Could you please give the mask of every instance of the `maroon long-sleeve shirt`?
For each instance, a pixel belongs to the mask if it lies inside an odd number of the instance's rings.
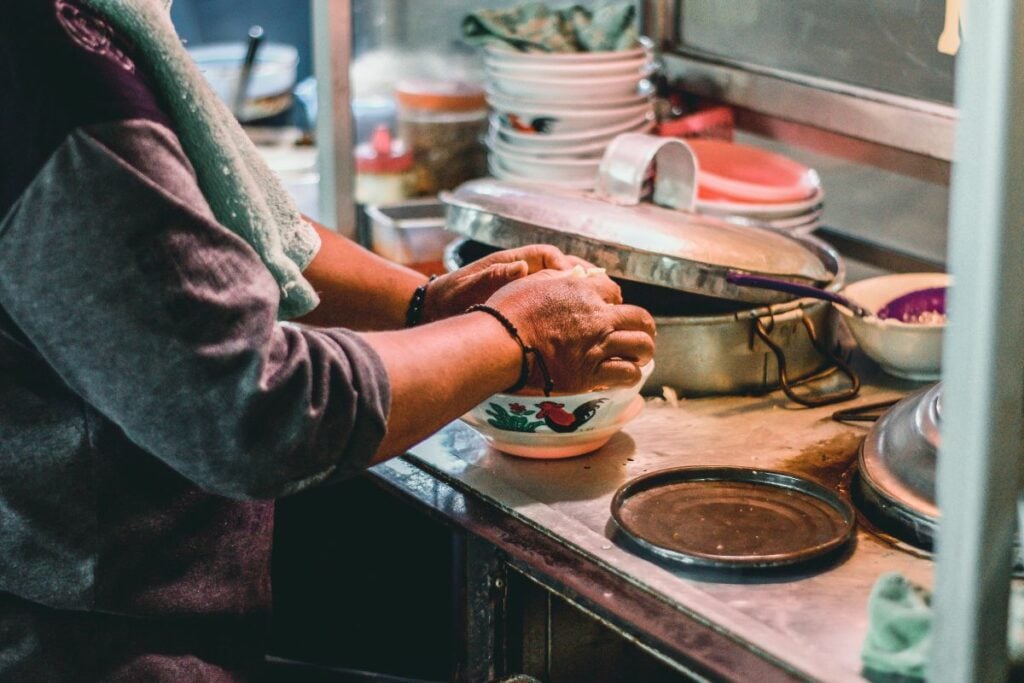
[[[383,438],[390,399],[387,377],[378,357],[356,333],[317,329],[276,322],[278,287],[252,248],[214,220],[169,122],[125,40],[74,0],[7,0],[0,12],[0,411],[0,680],[235,680],[257,670],[262,656],[260,637],[268,610],[273,498],[363,467]]]

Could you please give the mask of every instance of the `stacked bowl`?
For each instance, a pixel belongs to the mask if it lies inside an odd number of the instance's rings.
[[[616,135],[628,132],[647,132],[655,125],[649,77],[654,68],[649,50],[644,47],[618,51],[567,53],[522,53],[510,48],[492,45],[485,49],[485,70],[487,81],[487,99],[492,109],[488,138],[490,173],[498,179],[538,182],[567,189],[589,189],[594,187],[598,167],[605,148]]]
[[[697,211],[737,222],[752,222],[799,233],[808,233],[819,227],[824,208],[824,193],[817,172],[785,156],[757,148],[720,140],[696,139],[687,141],[697,160],[698,180]]]

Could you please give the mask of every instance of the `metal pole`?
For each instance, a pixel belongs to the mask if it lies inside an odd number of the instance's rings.
[[[682,0],[642,0],[638,3],[640,32],[650,38],[659,52],[667,51],[673,48],[678,38],[678,21],[681,16],[681,6]]]
[[[312,0],[314,68],[317,79],[318,112],[316,125],[320,179],[319,207],[321,223],[348,237],[355,237],[356,214],[353,196],[355,171],[353,153],[354,132],[349,74],[352,46],[351,0]]]
[[[1008,672],[1007,616],[1016,502],[1024,471],[1024,304],[1021,293],[1024,282],[1024,27],[1021,3],[1015,0],[990,0],[975,5],[965,24],[965,36],[956,72],[956,101],[961,114],[955,145],[952,183],[950,261],[954,282],[943,360],[943,421],[938,478],[938,500],[942,515],[937,544],[935,612],[930,674],[932,681],[1005,681]]]

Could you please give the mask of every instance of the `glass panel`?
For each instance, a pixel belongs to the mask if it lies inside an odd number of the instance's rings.
[[[355,100],[377,97],[391,97],[396,81],[412,78],[483,81],[482,64],[475,50],[461,43],[461,20],[470,12],[483,9],[507,8],[517,4],[516,0],[431,0],[427,2],[407,0],[353,0],[353,54],[352,75]],[[600,4],[601,0],[579,0],[573,4],[589,7]],[[550,3],[555,7],[565,3]]]
[[[840,81],[915,98],[952,103],[954,58],[937,52],[937,42],[943,28],[945,5],[939,0],[730,0],[683,0],[682,25],[682,45],[725,58],[777,69]]]

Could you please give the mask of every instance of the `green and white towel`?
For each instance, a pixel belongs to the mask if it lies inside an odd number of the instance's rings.
[[[319,250],[320,240],[315,230],[301,216],[290,196],[264,161],[227,106],[219,100],[182,44],[170,20],[170,0],[84,0],[136,45],[138,58],[144,65],[168,114],[174,123],[181,144],[196,172],[200,188],[218,221],[248,242],[255,250],[278,283],[280,290],[279,318],[285,319],[299,316],[315,308],[319,301],[315,291],[301,273]]]
[[[579,52],[624,50],[637,47],[636,8],[633,1],[605,3],[592,10],[576,5],[553,9],[540,2],[531,2],[504,9],[476,11],[465,17],[462,25],[463,37],[472,45],[505,44],[524,52]]]
[[[926,679],[927,667],[932,641],[933,608],[931,594],[929,590],[910,581],[900,574],[893,572],[880,576],[873,587],[868,604],[869,630],[862,647],[861,658],[865,677],[874,683],[923,683]],[[1011,588],[1008,632],[1009,652],[1012,660],[1021,661],[1024,656],[1024,593],[1019,585]],[[993,644],[994,647],[1006,647],[1005,642]]]
[[[880,577],[873,587],[868,603],[869,631],[862,648],[862,660],[866,677],[875,682],[923,681],[930,647],[932,618],[931,597],[927,590],[912,583],[898,573],[889,573]]]

